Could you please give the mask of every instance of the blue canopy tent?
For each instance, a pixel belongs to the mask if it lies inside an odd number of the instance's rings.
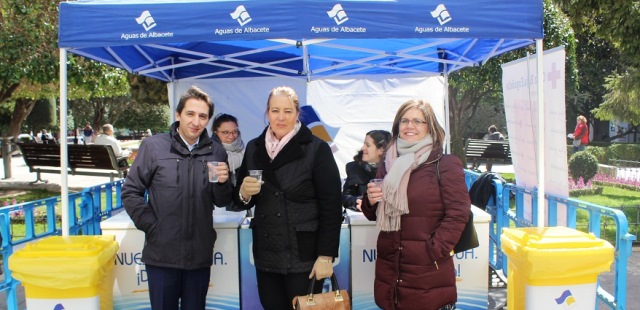
[[[71,52],[139,74],[166,81],[190,78],[219,78],[282,75],[309,79],[333,75],[419,73],[448,73],[470,66],[477,66],[494,56],[532,44],[534,38],[542,38],[542,1],[451,1],[442,3],[414,0],[384,1],[344,1],[339,4],[324,1],[302,0],[225,1],[213,0],[156,0],[152,1],[104,0],[86,0],[60,3],[59,46]]]
[[[331,2],[316,0],[250,0],[246,1],[202,0],[82,0],[60,3],[59,34],[61,82],[61,135],[66,135],[67,104],[66,87],[66,73],[67,51],[142,75],[169,82],[187,79],[201,79],[274,76],[278,77],[311,80],[338,76],[411,74],[418,75],[442,74],[446,78],[449,73],[467,67],[481,65],[490,58],[536,42],[541,55],[543,5],[541,0],[432,1],[416,0],[366,0]],[[62,174],[63,212],[67,212],[66,174]],[[63,214],[63,235],[68,233],[68,216]],[[66,159],[66,147],[62,147],[62,156]],[[539,60],[538,71],[542,68]]]

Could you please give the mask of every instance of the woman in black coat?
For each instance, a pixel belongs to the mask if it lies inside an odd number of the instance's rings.
[[[243,161],[238,172],[238,185],[234,197],[236,204],[245,209],[255,206],[255,215],[251,221],[253,254],[260,301],[265,310],[291,309],[293,297],[307,294],[310,278],[323,279],[332,275],[334,258],[338,257],[339,241],[342,219],[340,199],[340,175],[329,145],[312,134],[311,130],[298,120],[300,112],[298,97],[290,87],[277,87],[270,92],[266,113],[270,123],[258,138],[251,140],[247,145]],[[249,170],[263,170],[261,179],[251,176]],[[322,291],[322,283],[315,283],[316,293]]]
[[[371,179],[375,178],[379,164],[389,142],[391,138],[390,132],[382,130],[372,130],[367,133],[361,150],[354,157],[354,161],[347,163],[346,168],[347,177],[344,184],[342,194],[342,204],[345,209],[349,209],[354,211],[361,212],[362,195],[367,191],[367,185]]]

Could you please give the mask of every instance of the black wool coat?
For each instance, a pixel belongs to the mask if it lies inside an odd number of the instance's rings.
[[[342,220],[341,207],[341,181],[338,169],[330,148],[327,143],[314,136],[306,126],[302,125],[299,131],[283,148],[273,160],[268,156],[265,145],[266,130],[257,138],[248,143],[242,164],[238,172],[238,185],[234,193],[235,205],[241,209],[249,209],[255,205],[255,215],[250,224],[253,236],[253,253],[256,268],[261,271],[279,273],[293,273],[310,272],[318,256],[338,257],[339,239]],[[249,170],[263,169],[261,193],[255,194],[245,206],[239,199],[239,189]]]
[[[364,162],[358,161],[353,161],[346,164],[346,169],[347,177],[343,186],[342,199],[342,203],[344,208],[360,212],[356,206],[356,200],[363,196],[367,189],[367,185],[371,179],[375,178],[377,172],[377,168],[374,168],[370,165]]]

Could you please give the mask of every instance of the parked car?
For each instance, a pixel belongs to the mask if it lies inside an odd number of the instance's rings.
[[[68,136],[67,139],[67,144],[76,144],[75,141],[76,141],[75,139],[77,138],[77,144],[84,144],[84,136],[82,135],[80,135],[76,137],[74,136]]]
[[[27,142],[32,142],[34,141],[34,137],[30,134],[26,133],[23,133],[18,135],[17,140],[19,142],[24,142],[29,143]]]

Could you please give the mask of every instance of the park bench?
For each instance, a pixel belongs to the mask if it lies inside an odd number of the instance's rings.
[[[128,165],[124,164],[119,165],[118,163],[123,161],[123,158],[117,158],[111,146],[107,145],[67,145],[68,149],[68,173],[72,175],[105,176],[109,176],[112,183],[116,177],[121,178],[125,178],[128,170]],[[48,183],[41,178],[41,173],[61,173],[61,168],[60,145],[56,144],[22,143],[18,143],[25,162],[29,169],[37,174],[37,178],[33,183],[41,182]]]
[[[491,171],[492,164],[495,162],[512,163],[509,141],[476,139],[468,139],[465,148],[465,156],[467,161],[472,163],[471,169],[478,169],[479,163],[485,163],[486,165],[487,171]]]

